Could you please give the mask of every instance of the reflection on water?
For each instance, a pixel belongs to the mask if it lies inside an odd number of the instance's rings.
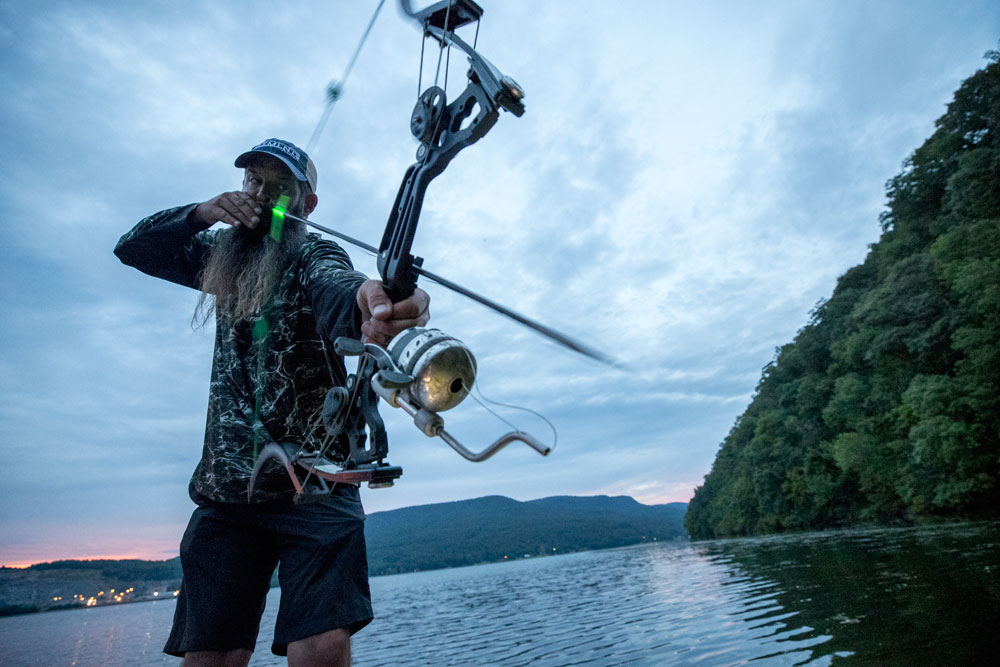
[[[375,591],[382,619],[371,628],[371,640],[357,643],[357,664],[552,664],[644,664],[693,663],[716,664],[747,657],[804,650],[800,657],[808,657],[808,647],[824,639],[795,636],[803,633],[795,626],[788,627],[782,618],[764,619],[775,606],[768,591],[727,563],[716,563],[685,543],[569,555],[564,557],[438,572],[435,577],[408,575],[381,578]]]
[[[175,599],[137,603],[0,618],[0,664],[5,667],[72,666],[179,665],[179,660],[161,654],[161,650],[168,634],[175,606]]]
[[[372,579],[377,619],[355,638],[354,655],[356,665],[689,665],[728,665],[760,660],[762,665],[827,664],[844,659],[858,664],[951,665],[989,663],[998,650],[1000,611],[1000,523],[980,523],[916,529],[852,531],[693,543],[671,543]],[[178,665],[178,661],[158,653],[168,633],[174,602],[168,601],[50,613],[0,619],[0,665]],[[281,665],[285,660],[269,654],[270,633],[277,608],[277,591],[272,591],[253,665]]]
[[[706,542],[694,546],[704,557],[734,566],[773,591],[774,602],[782,609],[797,612],[797,622],[812,628],[814,634],[828,639],[814,649],[813,656],[853,654],[861,664],[952,665],[998,664],[1000,636],[994,629],[1000,620],[1000,523],[978,523],[919,529],[836,532],[783,537]]]

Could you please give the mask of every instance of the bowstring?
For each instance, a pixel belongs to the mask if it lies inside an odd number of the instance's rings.
[[[306,153],[312,153],[326,125],[335,104],[341,95],[347,80],[371,31],[385,0],[380,0],[348,64],[342,77],[338,83],[332,83],[328,90],[328,97],[326,106],[307,145]]]
[[[373,27],[385,0],[380,0],[373,13],[365,29],[339,82],[332,83],[328,90],[327,104],[307,145],[307,152],[312,153],[315,148],[332,112],[334,106],[339,99],[348,78]],[[331,443],[337,438],[327,433],[320,442],[313,461],[309,467],[305,478],[301,485],[304,489],[314,472],[319,459],[324,456]],[[309,428],[307,436],[296,452],[296,458],[303,454],[307,443],[311,442],[322,424],[322,411],[321,409]],[[334,381],[333,373],[324,343],[324,353],[332,381]],[[421,71],[423,60],[423,49],[421,55]]]
[[[421,42],[420,63],[418,73],[418,82],[417,97],[419,98],[422,92],[422,76],[424,65],[424,61],[426,41],[426,35],[422,35]]]

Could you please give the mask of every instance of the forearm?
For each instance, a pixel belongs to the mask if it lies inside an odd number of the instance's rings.
[[[193,222],[191,215],[196,205],[192,204],[159,212],[142,220],[120,239],[114,250],[116,256],[125,264],[156,277],[197,289],[198,275],[209,244],[196,235],[208,228],[208,224]]]
[[[341,248],[332,242],[323,242],[316,247],[306,260],[306,291],[317,325],[317,332],[330,341],[342,336],[360,339],[361,316],[356,301],[358,289],[367,278],[364,274],[354,270],[349,258]]]
[[[353,271],[341,271],[338,276],[312,291],[311,298],[318,332],[329,341],[341,336],[360,339],[361,316],[356,304],[357,290],[366,278],[363,274]]]

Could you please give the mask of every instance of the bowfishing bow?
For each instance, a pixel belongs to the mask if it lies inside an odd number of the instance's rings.
[[[268,443],[260,452],[250,483],[250,495],[262,466],[272,458],[282,462],[295,487],[297,500],[321,498],[330,492],[329,483],[368,483],[371,488],[390,486],[403,470],[386,462],[388,447],[385,428],[377,409],[379,398],[411,415],[417,428],[430,437],[439,437],[469,461],[484,461],[511,442],[523,442],[544,456],[551,450],[532,435],[516,429],[503,435],[478,453],[468,449],[446,431],[440,413],[461,403],[475,383],[476,361],[470,350],[460,341],[436,329],[413,327],[398,334],[386,348],[344,337],[334,340],[334,351],[341,356],[358,356],[358,366],[344,387],[334,387],[326,394],[321,423],[327,435],[319,446]],[[606,355],[423,268],[423,260],[410,252],[427,188],[460,151],[481,139],[496,123],[502,109],[518,117],[524,114],[523,89],[454,33],[455,29],[480,20],[484,10],[471,0],[444,0],[415,13],[407,0],[399,0],[404,13],[421,23],[424,40],[434,38],[442,49],[454,46],[465,52],[469,62],[466,90],[448,103],[446,90],[434,84],[420,94],[410,117],[410,131],[419,142],[415,162],[405,171],[378,248],[286,212],[287,198],[273,208],[272,235],[277,227],[277,241],[284,218],[295,220],[375,253],[385,292],[394,303],[413,295],[420,275],[471,298],[580,353],[613,364]],[[350,451],[344,462],[334,462],[325,455],[333,440],[346,436]]]

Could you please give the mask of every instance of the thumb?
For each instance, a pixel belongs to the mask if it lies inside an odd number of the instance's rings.
[[[365,322],[372,319],[381,320],[388,319],[392,313],[392,302],[386,294],[380,282],[376,280],[369,280],[362,283],[357,296],[357,302]]]

